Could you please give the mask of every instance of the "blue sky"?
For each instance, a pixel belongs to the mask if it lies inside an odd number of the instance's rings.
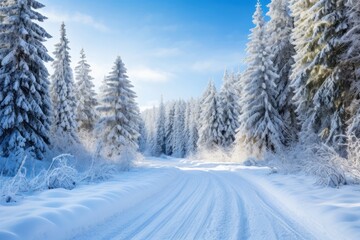
[[[111,69],[117,55],[121,56],[128,70],[128,74],[135,87],[138,97],[138,101],[142,109],[149,107],[158,102],[161,95],[167,100],[200,96],[210,78],[220,87],[222,76],[225,68],[237,70],[244,68],[245,49],[249,30],[252,26],[252,16],[257,0],[120,0],[41,0],[47,6],[40,11],[49,18],[43,25],[53,37],[45,45],[52,54],[55,45],[59,40],[59,30],[61,22],[65,22],[70,43],[73,66],[78,61],[80,49],[84,48],[92,68],[97,88],[102,79]],[[262,5],[266,6],[270,0],[263,0]]]

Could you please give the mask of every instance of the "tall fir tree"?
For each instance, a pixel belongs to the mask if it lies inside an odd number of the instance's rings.
[[[175,103],[173,100],[166,105],[166,109],[165,128],[165,146],[166,144],[165,154],[171,156],[173,152],[174,134],[174,129],[175,109]]]
[[[191,155],[196,153],[197,147],[198,137],[199,139],[198,132],[198,123],[200,115],[199,110],[200,110],[199,101],[194,99],[190,99],[188,107],[190,111],[188,119],[188,132],[187,147],[186,149],[187,155]]]
[[[222,132],[222,141],[221,145],[226,148],[230,147],[235,140],[236,131],[239,127],[239,100],[238,93],[236,90],[235,81],[234,83],[233,75],[225,71],[223,79],[223,85],[219,96],[220,104],[222,108],[222,121],[224,125]]]
[[[165,115],[165,107],[163,102],[163,98],[161,98],[160,106],[159,107],[157,116],[156,129],[156,143],[155,156],[160,156],[161,154],[165,154],[166,150],[166,145],[165,126],[165,120],[166,122]]]
[[[273,54],[272,61],[274,64],[276,72],[279,76],[276,82],[278,94],[276,97],[276,102],[278,110],[283,119],[287,129],[289,130],[285,136],[288,143],[296,139],[298,128],[297,120],[295,111],[295,107],[292,100],[293,96],[293,90],[291,86],[291,80],[290,78],[292,66],[294,63],[293,57],[295,54],[295,50],[294,46],[291,42],[291,34],[294,27],[292,15],[290,15],[289,0],[272,0],[268,6],[269,10],[267,14],[270,18],[269,22],[267,23],[268,43],[271,48],[272,56]]]
[[[242,114],[240,117],[241,126],[239,134],[244,134],[246,143],[250,151],[262,153],[265,150],[277,150],[281,148],[285,140],[284,133],[285,129],[283,120],[277,109],[276,98],[278,94],[276,83],[279,77],[276,72],[272,59],[271,50],[268,45],[268,37],[266,33],[265,23],[261,6],[259,1],[256,6],[256,10],[253,16],[253,21],[255,25],[250,36],[250,41],[247,50],[247,59],[248,67],[243,77],[244,83],[242,106]]]
[[[185,122],[185,127],[184,129],[186,138],[184,139],[185,141],[185,156],[187,156],[188,155],[189,143],[190,145],[189,140],[191,120],[191,103],[190,101],[186,101],[185,104],[185,117],[184,124]]]
[[[80,53],[80,60],[78,64],[75,69],[76,76],[77,94],[77,103],[78,101],[77,110],[77,116],[78,126],[80,130],[90,131],[93,130],[94,125],[96,122],[98,117],[97,115],[96,108],[98,104],[96,97],[96,94],[94,90],[93,78],[89,75],[91,71],[90,66],[87,62],[85,53],[83,48]]]
[[[354,0],[349,0],[346,2],[347,12],[347,17],[349,21],[349,27],[347,32],[343,37],[344,44],[346,44],[348,48],[347,48],[343,58],[343,63],[350,67],[350,71],[349,78],[351,82],[351,91],[346,95],[351,96],[351,104],[347,110],[350,117],[348,121],[348,125],[347,134],[350,135],[354,134],[356,137],[360,138],[360,1]]]
[[[347,18],[345,12],[345,0],[334,1],[330,0],[320,0],[316,2],[310,1],[293,1],[292,7],[295,18],[295,29],[293,35],[296,50],[294,70],[292,76],[296,93],[295,99],[299,106],[298,111],[302,125],[302,130],[304,136],[316,134],[326,143],[339,149],[345,140],[342,136],[344,135],[346,127],[346,109],[349,104],[347,95],[350,85],[347,66],[342,63],[342,56],[345,46],[341,40],[348,27]]]
[[[140,132],[141,136],[145,141],[143,148],[143,150],[144,154],[149,155],[154,155],[155,151],[156,141],[156,114],[157,112],[155,107],[151,108],[153,109],[148,109],[144,110],[141,114],[141,117],[144,123],[144,127],[145,129]],[[145,135],[142,134],[147,134]]]
[[[98,154],[103,154],[107,157],[112,158],[118,158],[125,151],[138,149],[139,128],[140,120],[139,109],[135,100],[136,96],[135,92],[132,90],[133,86],[128,78],[126,74],[127,71],[123,62],[119,56],[115,62],[112,70],[106,80],[106,87],[102,96],[100,107],[98,109],[102,114],[100,119],[96,128],[96,132],[99,140],[98,145]]]
[[[46,39],[52,37],[42,28],[36,22],[42,22],[47,18],[35,10],[45,7],[40,2],[33,0],[23,0],[21,1],[8,1],[5,6],[0,8],[0,13],[4,18],[0,25],[0,49],[2,58],[0,72],[0,144],[2,155],[7,156],[20,153],[26,150],[31,150],[36,158],[41,159],[50,142],[49,139],[51,107],[51,102],[49,92],[48,72],[44,63],[52,60],[43,44]]]
[[[173,131],[174,131],[173,136],[173,151],[172,156],[179,158],[181,158],[185,156],[185,146],[186,132],[184,131],[185,127],[185,111],[186,105],[184,101],[180,100],[176,101],[175,108],[174,122]]]
[[[201,113],[198,144],[197,144],[199,148],[204,149],[208,149],[209,150],[221,145],[223,139],[222,135],[223,127],[222,116],[221,118],[222,111],[218,95],[215,87],[211,81],[210,81],[206,90],[205,93],[209,95],[205,96],[204,94],[201,103]]]
[[[138,142],[139,147],[139,151],[142,153],[145,153],[146,151],[147,135],[148,135],[145,122],[143,117],[142,115],[140,120],[139,127],[139,132],[140,136]]]
[[[65,24],[62,22],[60,32],[60,42],[55,45],[55,52],[54,50],[55,59],[53,63],[54,72],[51,77],[52,83],[51,90],[51,94],[53,106],[53,128],[54,136],[71,142],[78,142],[76,115],[76,110],[77,104],[75,84],[73,78],[73,74],[70,65],[71,61],[69,51],[69,41],[66,36]]]

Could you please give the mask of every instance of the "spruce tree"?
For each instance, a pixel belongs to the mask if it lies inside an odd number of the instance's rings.
[[[222,141],[221,145],[226,148],[231,146],[231,144],[235,141],[236,131],[239,127],[239,100],[238,95],[235,84],[232,74],[228,74],[226,70],[223,79],[223,85],[221,89],[220,96],[220,103],[222,110],[222,121],[224,125],[222,132]]]
[[[188,107],[190,111],[189,114],[190,114],[188,118],[188,130],[187,147],[186,149],[187,155],[191,155],[196,153],[197,148],[198,136],[198,126],[199,116],[200,118],[199,110],[200,106],[199,105],[199,101],[194,99],[189,100],[189,105]]]
[[[157,116],[156,129],[156,143],[155,156],[160,156],[161,154],[165,154],[166,150],[166,146],[165,142],[166,138],[165,133],[165,108],[162,97],[161,99],[160,105],[159,107]]]
[[[360,2],[356,0],[349,0],[346,2],[347,12],[346,14],[349,21],[349,27],[347,32],[343,37],[343,41],[347,46],[346,52],[343,57],[343,63],[350,67],[348,76],[351,82],[351,87],[350,92],[346,95],[351,98],[351,104],[347,109],[351,117],[348,121],[348,125],[347,134],[350,135],[355,134],[355,136],[360,137],[360,53]]]
[[[250,151],[277,150],[282,147],[285,140],[284,135],[285,128],[283,120],[277,109],[276,98],[278,94],[276,83],[279,77],[276,73],[276,70],[272,61],[271,49],[268,46],[268,35],[266,34],[265,23],[260,3],[258,2],[253,17],[253,21],[255,25],[250,36],[250,41],[247,50],[247,59],[248,67],[244,75],[244,85],[242,103],[242,114],[240,118],[241,126],[240,131],[244,135],[246,143]]]
[[[144,118],[142,115],[139,124],[139,132],[140,136],[138,142],[139,147],[139,151],[142,153],[145,153],[146,151],[147,145],[146,147],[147,137],[147,131],[145,123]]]
[[[51,94],[53,106],[53,126],[54,136],[71,142],[77,142],[78,140],[77,132],[76,111],[77,104],[75,84],[73,78],[73,74],[70,65],[71,61],[69,51],[69,41],[66,36],[65,24],[62,22],[60,32],[60,42],[55,45],[55,52],[54,50],[55,59],[53,63],[54,72],[50,79],[52,79]]]
[[[288,131],[285,137],[289,141],[294,140],[297,133],[297,121],[295,111],[295,107],[292,100],[293,96],[293,91],[290,78],[292,66],[294,63],[293,57],[295,54],[295,50],[293,45],[291,42],[291,35],[293,28],[293,19],[290,14],[289,5],[289,0],[272,0],[268,6],[270,11],[266,14],[271,18],[267,25],[268,41],[273,56],[272,58],[276,71],[279,76],[276,82],[278,94],[276,97],[276,102],[278,110],[283,119]]]
[[[345,0],[334,1],[330,0],[321,0],[316,2],[308,1],[294,1],[292,7],[295,17],[295,28],[293,36],[296,50],[294,70],[291,77],[294,79],[295,99],[299,106],[298,111],[302,125],[302,131],[305,136],[315,134],[326,143],[339,149],[345,139],[341,136],[345,135],[346,109],[349,104],[346,98],[349,91],[350,84],[349,79],[347,65],[342,64],[342,57],[345,46],[341,40],[348,27],[347,18],[345,14]]]
[[[132,90],[133,86],[128,78],[126,74],[127,71],[123,62],[119,56],[115,62],[112,70],[106,80],[106,87],[103,92],[100,106],[98,109],[102,115],[96,128],[96,132],[99,140],[98,145],[98,153],[103,154],[110,158],[117,158],[125,151],[138,149],[139,128],[140,118],[138,106],[135,101],[136,95],[134,91]]]
[[[90,66],[87,62],[85,53],[83,48],[80,53],[80,59],[81,59],[75,69],[76,74],[77,94],[78,101],[77,110],[77,117],[78,125],[80,130],[91,131],[93,128],[97,120],[97,115],[96,108],[98,104],[96,97],[96,94],[94,90],[93,78],[89,75],[91,71]]]
[[[221,116],[222,111],[218,95],[215,87],[212,82],[209,82],[208,86],[205,92],[207,96],[203,95],[201,106],[201,112],[200,125],[199,132],[198,147],[204,149],[211,149],[218,146],[222,143],[222,139],[223,124]]]
[[[173,101],[166,104],[166,109],[165,128],[165,143],[166,147],[165,154],[169,156],[171,156],[173,152],[174,136],[174,129],[175,109],[175,102]]]
[[[0,54],[3,58],[1,62],[0,75],[0,149],[3,156],[16,155],[24,151],[31,150],[36,158],[41,159],[50,142],[49,140],[51,105],[49,90],[48,72],[44,63],[52,60],[43,44],[46,39],[52,37],[42,28],[35,22],[42,22],[47,18],[35,10],[45,7],[44,5],[34,0],[23,0],[21,1],[8,1],[5,6],[0,8],[0,13],[4,18],[0,25]]]
[[[174,123],[173,130],[174,131],[173,136],[173,151],[172,156],[179,158],[181,158],[185,156],[185,142],[186,134],[184,130],[185,130],[185,113],[186,103],[181,100],[180,100],[176,102],[175,107]]]

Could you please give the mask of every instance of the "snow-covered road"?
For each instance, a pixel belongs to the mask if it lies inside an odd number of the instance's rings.
[[[179,162],[170,169],[173,173],[172,179],[160,179],[160,181],[165,182],[165,186],[153,192],[134,205],[121,211],[103,224],[92,229],[84,235],[81,234],[74,239],[211,239],[313,239],[312,235],[302,226],[294,221],[287,213],[271,202],[236,172],[228,171],[224,165],[219,168],[219,164],[207,164],[196,166]],[[158,162],[158,167],[164,166],[164,162]]]
[[[283,199],[267,190],[256,180],[258,175],[265,175],[269,173],[268,168],[248,168],[232,163],[204,163],[173,159],[148,159],[131,171],[123,174],[114,180],[94,185],[82,186],[71,191],[59,189],[44,192],[27,197],[21,202],[12,206],[0,206],[0,239],[139,239],[329,239],[337,237],[309,216],[308,220],[301,212],[304,206],[288,205],[283,203],[291,200]]]

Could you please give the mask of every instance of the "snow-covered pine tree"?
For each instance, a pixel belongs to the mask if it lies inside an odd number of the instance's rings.
[[[346,65],[342,64],[342,56],[344,52],[344,45],[341,40],[348,27],[347,19],[345,13],[345,0],[331,1],[333,0],[303,1],[297,0],[292,3],[292,8],[295,18],[295,28],[293,34],[296,52],[295,61],[292,77],[294,82],[295,96],[296,103],[300,106],[297,110],[302,124],[302,131],[305,135],[304,136],[316,134],[326,143],[339,149],[341,144],[344,143],[345,124],[346,118],[345,110],[348,104],[347,98],[350,84]]]
[[[30,150],[34,153],[36,158],[41,159],[49,143],[49,139],[51,107],[51,102],[49,92],[48,72],[44,63],[52,60],[42,42],[51,37],[47,32],[34,21],[42,22],[47,18],[35,11],[45,6],[39,2],[34,0],[24,0],[20,1],[9,1],[6,6],[0,8],[0,13],[4,18],[0,25],[0,46],[2,59],[0,73],[0,150],[3,156],[20,153],[26,150]]]
[[[174,134],[174,129],[175,109],[175,103],[176,102],[172,101],[166,104],[166,109],[165,128],[165,141],[166,149],[165,154],[169,156],[171,156],[173,152]]]
[[[213,85],[212,82],[214,81],[210,80],[205,90],[201,96],[199,101],[199,105],[200,109],[199,108],[200,113],[199,111],[200,116],[204,115],[202,113],[202,108],[203,104],[208,96],[211,94],[212,89]],[[202,125],[202,121],[200,118],[198,121],[198,127],[199,131]]]
[[[6,54],[8,50],[8,48],[4,42],[1,42],[0,45],[0,68],[1,66],[1,62],[4,56],[4,54]],[[2,11],[0,11],[0,24],[5,24],[6,22],[6,18],[5,20],[6,13]],[[6,0],[1,0],[0,3],[0,8],[6,7],[8,5],[8,1]],[[0,33],[4,32],[4,30],[2,29],[0,29]]]
[[[76,110],[77,104],[75,84],[73,78],[73,74],[70,65],[71,61],[69,51],[69,41],[66,36],[65,24],[62,22],[60,32],[60,42],[55,45],[55,52],[54,50],[55,59],[53,63],[54,72],[51,78],[52,82],[51,89],[51,94],[53,106],[53,127],[54,137],[64,140],[68,145],[68,142],[78,142],[76,115]]]
[[[186,101],[185,106],[185,118],[184,122],[185,127],[184,130],[185,140],[184,138],[185,144],[185,156],[189,155],[188,154],[189,144],[190,127],[191,121],[191,103],[190,101]]]
[[[308,89],[306,85],[307,80],[311,71],[310,63],[314,58],[313,49],[314,49],[311,43],[313,32],[312,26],[314,25],[313,16],[310,12],[311,7],[315,4],[315,1],[311,1],[291,0],[290,5],[291,12],[294,20],[294,28],[292,34],[292,42],[295,48],[296,53],[294,57],[294,64],[292,68],[291,79],[294,92],[293,100],[296,107],[296,111],[298,115],[298,121],[301,126],[306,119],[306,115],[305,113],[309,108],[313,108],[310,100],[305,99],[305,96],[309,95]]]
[[[140,135],[138,143],[139,147],[139,151],[142,153],[145,153],[147,148],[146,144],[147,140],[147,135],[148,135],[145,122],[143,117],[142,115],[140,120],[139,127],[139,133]]]
[[[155,108],[151,109],[147,109],[145,110],[141,113],[141,117],[144,123],[144,131],[140,133],[142,138],[146,141],[144,145],[144,149],[143,151],[146,155],[150,155],[154,153],[155,141],[155,135],[156,131],[155,122]],[[143,136],[143,132],[147,135]]]
[[[347,44],[347,50],[345,53],[342,62],[351,68],[350,73],[352,73],[348,75],[351,82],[351,91],[347,95],[352,98],[351,100],[351,104],[348,110],[351,117],[348,122],[349,125],[347,131],[348,135],[354,134],[360,139],[360,1],[354,0],[349,0],[346,2],[347,12],[347,18],[349,21],[349,28],[347,32],[343,38],[344,44]]]
[[[176,101],[175,108],[174,122],[174,126],[173,131],[174,131],[173,138],[173,152],[172,156],[179,158],[181,158],[185,156],[185,141],[186,135],[184,130],[185,128],[185,111],[186,105],[184,101],[180,100]]]
[[[230,147],[233,142],[235,141],[236,131],[239,127],[239,99],[235,84],[233,77],[233,74],[229,74],[225,71],[223,79],[223,83],[219,97],[220,103],[222,110],[221,114],[222,116],[222,121],[224,125],[222,132],[222,141],[221,145],[226,148]]]
[[[156,149],[156,137],[157,139],[156,130],[157,111],[157,108],[154,106],[153,108],[149,110],[149,116],[148,120],[150,120],[147,125],[148,132],[147,139],[147,149],[146,153],[152,156],[155,155]]]
[[[96,108],[98,104],[96,97],[96,94],[94,90],[93,78],[89,75],[91,71],[90,66],[87,62],[85,53],[83,48],[80,53],[80,60],[78,64],[75,69],[76,74],[77,96],[78,100],[77,111],[77,118],[79,130],[92,131],[97,119],[97,115]]]
[[[154,155],[156,156],[160,156],[161,154],[165,154],[166,150],[166,146],[165,142],[166,138],[165,133],[165,120],[166,122],[165,113],[165,108],[162,96],[161,99],[161,101],[158,109],[156,125],[156,146]]]
[[[238,136],[240,138],[239,134],[244,134],[245,141],[250,151],[258,152],[262,153],[265,150],[279,150],[285,141],[284,133],[285,129],[283,120],[277,109],[276,98],[278,94],[275,86],[279,76],[275,73],[276,70],[272,61],[271,49],[268,46],[268,38],[265,27],[265,23],[260,3],[258,2],[253,17],[253,21],[255,25],[250,36],[247,51],[247,59],[248,67],[243,77],[244,85],[242,103],[242,113],[240,117],[241,127]]]
[[[241,126],[240,120],[240,116],[242,112],[241,100],[243,96],[243,78],[242,80],[243,74],[240,72],[233,72],[231,75],[231,80],[238,98],[238,111],[239,115],[238,116],[239,126]],[[237,132],[239,129],[238,127]]]
[[[199,101],[195,99],[191,99],[189,103],[190,109],[190,115],[188,125],[188,136],[187,147],[186,152],[187,150],[187,155],[191,155],[196,153],[197,148],[198,134],[198,123],[200,115],[200,110]]]
[[[126,73],[126,69],[124,64],[120,57],[117,57],[112,70],[106,80],[107,87],[102,95],[101,103],[98,109],[102,114],[102,115],[96,127],[96,132],[99,140],[98,145],[98,154],[103,153],[106,157],[113,158],[119,158],[126,150],[134,151],[138,149],[139,127],[139,123],[140,119],[138,106],[135,101],[136,95]]]
[[[222,143],[222,139],[223,124],[221,116],[222,110],[220,106],[219,98],[215,87],[211,81],[210,81],[206,90],[205,93],[208,94],[207,96],[203,95],[201,106],[200,105],[201,111],[200,125],[199,132],[198,147],[205,150],[214,148],[214,147],[218,146]]]
[[[279,76],[276,82],[278,94],[276,97],[277,108],[284,121],[288,130],[286,137],[287,142],[288,141],[294,140],[298,130],[295,107],[292,101],[293,94],[293,90],[291,87],[291,82],[290,77],[292,66],[294,63],[293,57],[295,54],[295,49],[291,42],[291,35],[293,28],[293,19],[290,14],[289,5],[289,0],[272,0],[268,7],[270,11],[266,14],[270,17],[270,21],[267,23],[268,43],[271,48],[271,51],[273,55],[272,61],[276,67],[276,72]]]

